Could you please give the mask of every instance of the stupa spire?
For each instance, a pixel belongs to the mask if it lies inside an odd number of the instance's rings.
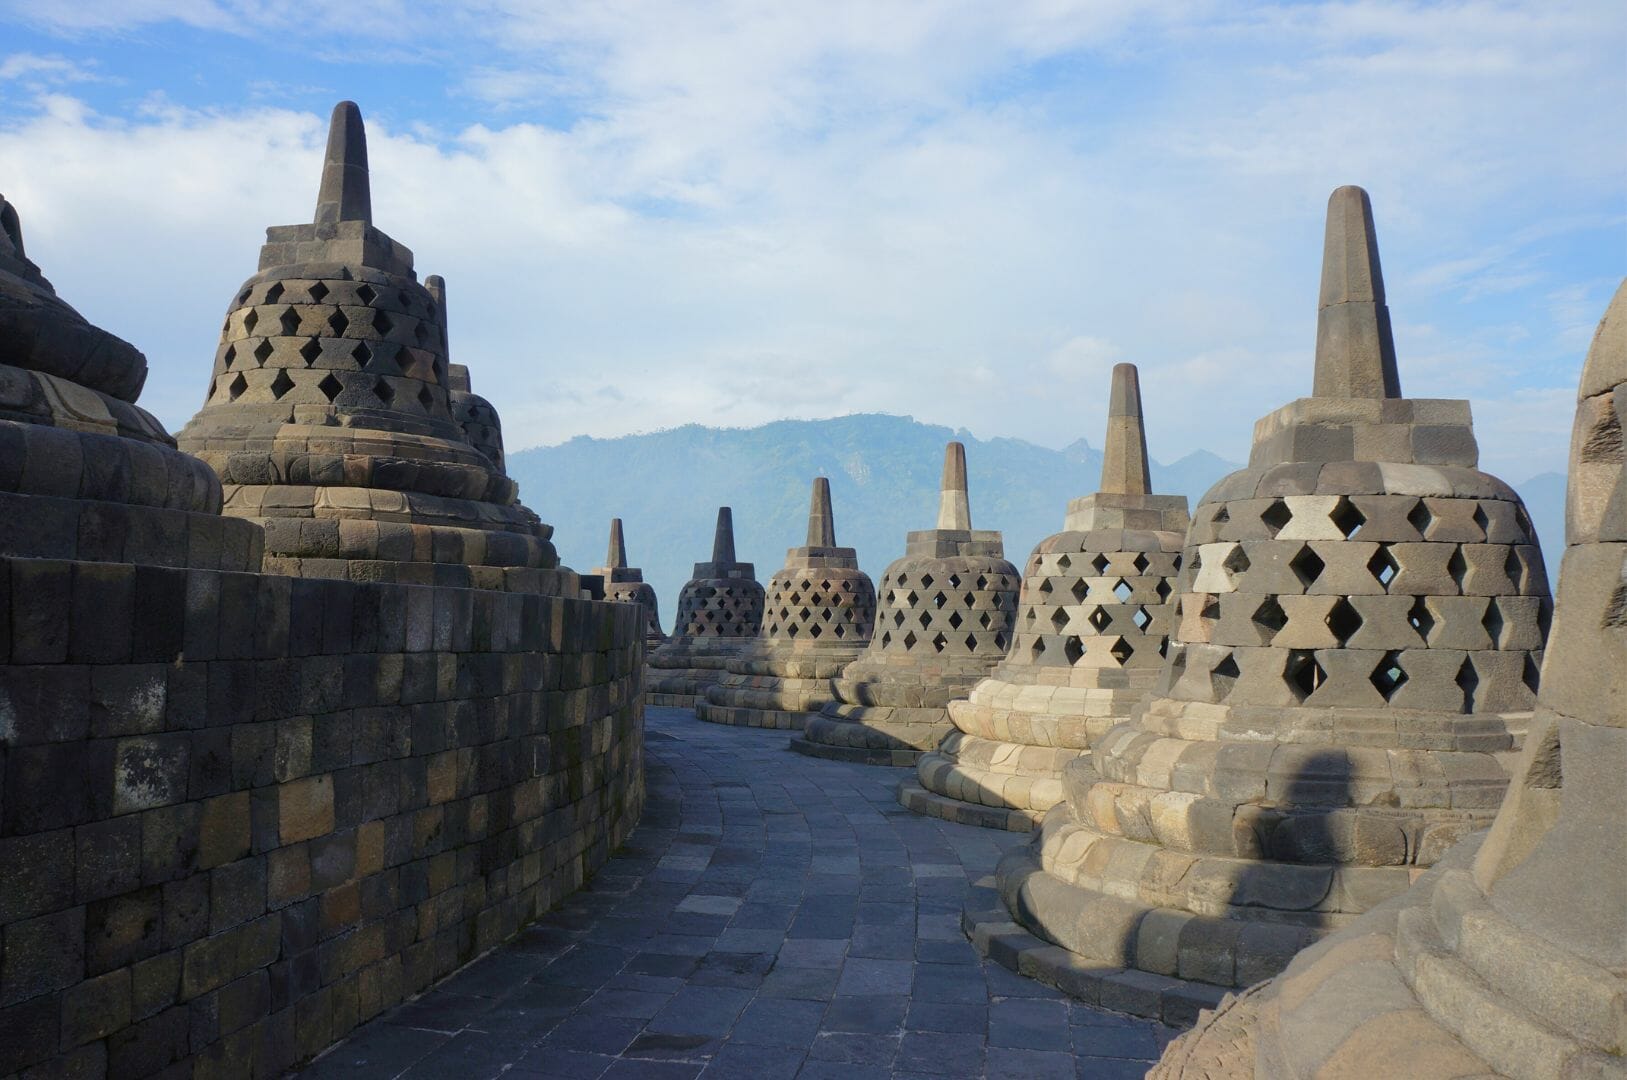
[[[1391,323],[1386,304],[1371,204],[1367,192],[1358,186],[1343,186],[1330,195],[1327,214],[1315,360],[1314,397],[1373,398],[1401,398]]]
[[[807,546],[812,547],[836,547],[834,520],[829,482],[827,477],[817,477],[813,480],[807,531]]]
[[[971,530],[971,522],[964,445],[958,441],[950,441],[946,447],[941,486],[940,505],[936,527],[941,530]]]
[[[611,520],[610,526],[608,548],[605,567],[612,569],[626,568],[628,564],[623,530],[622,519],[616,517]]]
[[[1115,364],[1112,375],[1108,419],[1100,490],[1106,493],[1132,495],[1146,495],[1151,493],[1149,467],[1139,384],[1138,369],[1132,363]]]
[[[343,101],[335,106],[332,114],[314,222],[319,225],[355,220],[371,223],[370,189],[365,130],[359,108],[353,101]]]
[[[727,506],[720,506],[718,511],[715,529],[712,557],[712,564],[731,564],[736,562],[734,535],[732,521],[732,509]]]

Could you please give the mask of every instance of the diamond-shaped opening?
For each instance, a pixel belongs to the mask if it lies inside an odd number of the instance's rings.
[[[328,318],[327,322],[335,337],[343,337],[349,325],[349,319],[341,309],[336,309]]]
[[[343,385],[330,371],[318,384],[318,388],[331,404],[343,390]]]
[[[1462,553],[1461,547],[1456,547],[1448,561],[1447,570],[1461,591],[1468,571],[1468,565]]]
[[[979,622],[983,629],[987,630],[992,621],[990,614],[984,611],[979,618]]]
[[[1003,653],[1007,646],[1008,640],[1004,632],[996,632],[993,639],[996,650]]]
[[[1326,680],[1326,673],[1312,651],[1296,650],[1289,653],[1285,669],[1286,680],[1299,699],[1303,700],[1315,692]]]
[[[281,282],[274,282],[266,291],[264,298],[264,303],[271,304],[275,303],[280,299],[284,292],[284,287]]]
[[[1220,618],[1220,605],[1218,596],[1211,594],[1204,594],[1202,608],[1200,612],[1200,618],[1206,621],[1215,622]]]
[[[427,412],[432,409],[434,402],[434,396],[426,384],[420,388],[417,398],[423,408]]]
[[[1132,565],[1138,574],[1145,574],[1151,562],[1146,557],[1145,553],[1137,553]]]
[[[297,336],[301,321],[297,311],[293,306],[288,306],[279,317],[279,324],[283,336]]]
[[[1226,557],[1222,564],[1222,568],[1230,575],[1238,575],[1247,571],[1251,564],[1248,556],[1241,544],[1233,547]]]
[[[1034,608],[1030,607],[1025,612],[1024,620],[1030,628],[1037,620],[1037,613]]]
[[[1050,621],[1055,631],[1060,634],[1065,628],[1068,622],[1067,615],[1063,609],[1058,608],[1053,611]]]
[[[1458,670],[1455,681],[1464,695],[1464,712],[1471,713],[1475,710],[1476,696],[1480,679],[1471,660],[1466,657]]]
[[[1251,617],[1252,621],[1273,636],[1282,630],[1287,621],[1286,614],[1277,600],[1274,596],[1268,596],[1259,605]]]
[[[1522,680],[1531,693],[1535,694],[1539,691],[1540,677],[1540,667],[1536,661],[1529,653],[1525,655],[1522,673]]]
[[[1090,565],[1097,576],[1101,576],[1105,574],[1110,564],[1110,561],[1105,554],[1098,554],[1092,561]]]
[[[1122,637],[1117,637],[1108,651],[1120,665],[1127,663],[1136,650]]]
[[[307,291],[312,301],[319,303],[328,295],[330,290],[323,284],[319,281],[312,284]]]
[[[1071,565],[1071,558],[1065,553],[1058,557],[1057,566],[1059,570],[1065,572]]]
[[[979,575],[974,586],[975,589],[981,591],[986,589],[988,585],[988,579],[984,575]]]
[[[1292,519],[1292,512],[1285,501],[1279,497],[1262,513],[1261,520],[1267,527],[1270,536],[1274,538]]]
[[[236,356],[236,349],[235,345],[228,345],[222,357],[224,367],[228,369],[230,368]]]
[[[1166,603],[1173,590],[1167,578],[1160,580],[1155,590],[1161,601]]]
[[[1105,610],[1099,606],[1092,608],[1086,619],[1098,633],[1103,632],[1111,622],[1111,618]]]
[[[263,339],[256,347],[252,354],[259,365],[263,366],[273,353],[274,348],[268,339]]]
[[[235,302],[238,305],[245,304],[252,293],[252,289],[245,289],[240,293]]]
[[[358,342],[356,346],[351,352],[352,359],[355,359],[360,366],[365,367],[372,358],[373,354],[366,344],[362,342]]]
[[[917,617],[917,621],[921,627],[926,628],[932,626],[932,616],[930,612],[926,611],[921,611]]]
[[[1408,522],[1417,530],[1421,537],[1425,537],[1428,529],[1434,520],[1434,515],[1424,501],[1419,500],[1408,513],[1407,518]]]
[[[1075,578],[1069,590],[1077,603],[1082,603],[1088,593],[1088,586],[1084,580]]]
[[[248,387],[248,383],[242,373],[237,373],[227,387],[229,400],[234,401],[244,393]]]
[[[1518,554],[1517,549],[1511,546],[1505,558],[1504,567],[1505,573],[1517,592],[1523,592],[1525,581],[1525,566]]]
[[[923,589],[931,587],[934,580],[930,573],[922,575],[920,582]]]
[[[375,382],[372,390],[384,406],[389,407],[395,396],[395,391],[384,377],[379,377]]]
[[[1132,615],[1132,620],[1139,630],[1144,632],[1151,623],[1152,618],[1144,606],[1139,606]]]
[[[813,624],[808,629],[810,636],[816,639],[821,636],[823,629],[817,624]]]
[[[286,369],[278,369],[277,373],[269,387],[275,399],[279,400],[291,390],[295,385]]]
[[[1490,524],[1488,515],[1484,511],[1483,505],[1477,502],[1474,513],[1472,516],[1473,521],[1483,534],[1487,533]]]
[[[1210,519],[1212,523],[1217,525],[1229,523],[1230,518],[1229,513],[1229,509],[1227,505],[1221,504]]]
[[[312,365],[322,352],[322,347],[319,338],[314,337],[307,340],[299,351],[307,366]]]
[[[957,611],[952,613],[947,621],[952,629],[957,629],[962,625],[963,621],[961,614]]]
[[[906,633],[902,640],[906,649],[912,649],[918,640],[912,630]]]
[[[905,602],[907,606],[914,607],[920,599],[917,593],[912,590],[905,595]]]
[[[884,631],[881,637],[881,640],[883,647],[890,645],[892,638],[891,631]]]
[[[414,362],[414,356],[410,349],[405,346],[399,346],[392,360],[403,375],[408,374]]]
[[[1042,578],[1037,591],[1043,595],[1048,597],[1053,591],[1052,579],[1048,578]]]
[[[940,609],[944,606],[947,601],[947,598],[944,593],[940,592],[933,597],[933,602],[934,606]]]
[[[1359,630],[1363,623],[1361,615],[1346,598],[1340,597],[1330,610],[1325,622],[1342,647]]]
[[[961,580],[958,574],[952,574],[948,580],[948,584],[951,589],[959,589],[961,586]]]
[[[1301,585],[1308,588],[1315,582],[1325,568],[1325,561],[1308,545],[1304,545],[1290,562],[1290,568],[1295,574]]]
[[[356,294],[363,305],[370,305],[374,299],[376,295],[375,291],[368,284],[363,284],[357,290]]]
[[[246,314],[243,321],[243,326],[245,333],[251,333],[259,321],[259,317],[257,312],[254,308],[250,308]]]
[[[934,650],[941,653],[944,649],[947,643],[947,638],[941,631],[930,640]]]
[[[901,610],[895,610],[893,614],[893,622],[895,626],[902,626],[905,616]]]
[[[846,634],[846,630],[842,624],[838,623],[833,629],[833,634],[838,638],[844,638]]]
[[[1399,565],[1387,546],[1381,545],[1369,560],[1367,564],[1367,568],[1377,581],[1387,589],[1399,572]]]
[[[1490,600],[1486,611],[1482,619],[1482,624],[1489,636],[1493,647],[1499,649],[1503,647],[1501,643],[1505,624],[1498,602],[1495,598]]]
[[[1370,676],[1370,681],[1387,702],[1392,699],[1397,690],[1408,681],[1408,676],[1401,666],[1399,652],[1391,651],[1385,654]]]
[[[1211,671],[1210,678],[1212,690],[1216,701],[1224,701],[1233,689],[1240,674],[1240,671],[1232,654],[1228,653]],[[1184,669],[1184,654],[1178,658],[1179,665]]]
[[[1124,579],[1119,579],[1113,587],[1113,592],[1117,599],[1122,603],[1127,602],[1133,594],[1133,589]]]
[[[1070,665],[1076,664],[1083,655],[1084,651],[1080,638],[1076,636],[1065,637],[1064,646],[1064,655]]]
[[[1424,641],[1427,645],[1429,636],[1435,624],[1435,620],[1427,605],[1425,598],[1420,596],[1415,598],[1414,602],[1407,616],[1408,622]]]
[[[1364,514],[1346,497],[1342,496],[1328,516],[1346,539],[1350,539],[1360,530],[1366,519]]]

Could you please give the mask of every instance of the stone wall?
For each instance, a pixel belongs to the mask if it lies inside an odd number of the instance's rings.
[[[537,595],[43,559],[0,559],[0,1076],[48,1062],[52,1075],[145,1076],[166,1071],[199,1076],[274,1076],[489,949],[582,883],[634,826],[643,800],[641,673],[645,633],[641,608]]]

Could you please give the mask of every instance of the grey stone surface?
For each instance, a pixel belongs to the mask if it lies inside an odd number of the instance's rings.
[[[802,730],[808,715],[834,699],[830,680],[862,652],[872,636],[876,611],[875,589],[868,575],[859,570],[855,550],[836,546],[834,514],[828,479],[819,476],[812,483],[806,545],[789,549],[784,567],[772,577],[767,590],[761,631],[747,650],[728,662],[727,671],[696,705],[697,717],[710,722]]]
[[[1062,770],[1065,799],[1045,815],[1031,850],[1013,853],[1001,866],[998,883],[1011,918],[1031,933],[1094,964],[1117,966],[1210,994],[1273,974],[1299,949],[1403,891],[1457,840],[1491,823],[1533,704],[1550,610],[1546,575],[1526,513],[1512,490],[1478,470],[1467,403],[1399,398],[1369,202],[1359,188],[1340,188],[1330,199],[1315,396],[1295,402],[1257,422],[1249,467],[1216,483],[1192,515],[1180,568],[1177,624],[1149,700]]]
[[[466,371],[455,378],[448,361],[444,282],[433,278],[434,291],[417,282],[411,252],[372,225],[365,137],[359,108],[345,101],[334,109],[315,223],[268,228],[257,273],[243,284],[226,318],[204,407],[182,431],[178,444],[220,474],[225,514],[258,522],[265,530],[265,570],[294,576],[466,586],[573,596],[580,590],[574,573],[559,567],[548,527],[518,501],[518,487],[503,472],[500,426],[491,404],[471,393]]]
[[[1008,1077],[1021,1068],[1038,1077],[1140,1076],[1173,1030],[1086,1005],[980,959],[958,929],[958,914],[973,878],[985,875],[1014,837],[912,815],[894,803],[891,785],[902,772],[792,756],[771,732],[699,723],[686,711],[655,707],[647,712],[649,800],[643,825],[591,883],[512,944],[357,1032],[304,1073],[350,1077],[617,1076],[963,1078]]]
[[[693,707],[705,698],[707,690],[723,678],[728,662],[750,648],[763,622],[765,593],[762,585],[756,581],[754,565],[736,560],[731,507],[718,509],[711,561],[694,563],[692,576],[680,592],[675,627],[671,640],[649,655],[646,688],[647,700],[654,705]]]
[[[1100,491],[1070,502],[1063,532],[1044,539],[1031,554],[1019,598],[1014,642],[1007,657],[965,696],[947,705],[954,730],[917,762],[917,780],[900,786],[900,801],[912,809],[986,827],[1030,831],[1043,813],[1063,799],[1062,769],[1129,712],[1152,687],[1175,622],[1175,586],[1188,519],[1185,498],[1151,493],[1138,375],[1133,364],[1119,364],[1113,371]]]
[[[937,745],[950,730],[947,703],[966,692],[1004,657],[1013,640],[1019,575],[1005,558],[999,532],[971,529],[964,446],[952,441],[946,448],[937,528],[908,533],[904,556],[889,565],[882,578],[875,629],[867,649],[833,681],[835,699],[809,718],[801,737],[792,738],[792,748],[806,754],[864,763],[906,765]]]
[[[1295,959],[1281,975],[1225,1003],[1170,1049],[1155,1074],[1161,1078],[1381,1076],[1627,1077],[1627,784],[1627,619],[1622,618],[1627,586],[1627,474],[1620,433],[1627,392],[1627,293],[1624,281],[1606,312],[1583,368],[1572,446],[1567,542],[1536,714],[1505,798],[1489,832],[1465,841],[1411,889]]]

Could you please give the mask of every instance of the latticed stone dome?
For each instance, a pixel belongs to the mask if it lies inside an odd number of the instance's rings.
[[[1002,862],[1001,887],[1010,908],[1034,933],[1093,960],[1123,963],[1173,980],[1162,1000],[1185,1007],[1273,974],[1302,946],[1401,891],[1455,841],[1488,823],[1508,783],[1506,763],[1528,723],[1549,615],[1547,579],[1528,517],[1512,489],[1480,471],[1467,402],[1401,398],[1369,204],[1360,188],[1341,188],[1330,201],[1314,396],[1291,403],[1257,423],[1249,467],[1215,484],[1193,514],[1180,573],[1180,619],[1150,702],[1064,770],[1067,800],[1047,814],[1035,844]]]
[[[606,565],[591,572],[603,580],[604,599],[613,602],[642,604],[647,614],[646,627],[646,642],[651,648],[664,643],[667,639],[661,628],[657,596],[653,587],[644,581],[641,568],[629,567],[621,518],[613,518],[611,522]]]
[[[886,568],[879,589],[880,602],[870,646],[834,681],[835,700],[809,719],[802,739],[793,739],[793,749],[821,756],[880,764],[907,764],[939,741],[948,729],[947,702],[964,692],[1004,656],[1012,641],[1019,574],[1005,558],[999,532],[971,529],[963,445],[953,441],[947,447],[937,529],[909,533],[905,555]]]
[[[550,528],[517,501],[517,487],[502,470],[500,442],[472,445],[465,422],[482,434],[498,431],[495,415],[475,417],[466,398],[462,418],[454,415],[443,300],[417,281],[410,250],[372,226],[365,135],[359,110],[348,101],[335,108],[314,224],[268,228],[258,273],[242,286],[225,321],[205,405],[181,433],[181,446],[213,466],[224,484],[224,512],[260,522],[266,530],[267,570],[295,575],[491,587],[521,591],[576,593],[575,574],[558,572]]]
[[[829,480],[821,476],[813,481],[806,546],[789,549],[785,567],[775,574],[768,587],[761,630],[750,648],[728,663],[728,673],[706,692],[706,700],[697,704],[697,715],[705,721],[749,726],[802,729],[808,714],[831,700],[830,679],[859,654],[871,637],[876,611],[876,595],[870,578],[858,568],[855,549],[836,546]]]
[[[736,561],[731,508],[719,507],[711,562],[694,564],[693,575],[680,592],[676,622],[672,639],[649,655],[645,699],[655,705],[693,707],[722,675],[728,661],[750,645],[760,628],[764,609],[764,589],[755,578],[753,564]]]
[[[1123,363],[1114,369],[1101,490],[1070,503],[1064,531],[1042,540],[1031,555],[1019,597],[1014,642],[1008,656],[964,698],[948,703],[954,730],[917,763],[918,784],[902,784],[899,798],[909,808],[967,823],[1024,831],[1063,796],[1061,771],[1107,729],[1125,718],[1153,684],[1174,625],[1174,596],[1187,518],[1185,497],[1150,493],[1139,386],[1135,366]]]

